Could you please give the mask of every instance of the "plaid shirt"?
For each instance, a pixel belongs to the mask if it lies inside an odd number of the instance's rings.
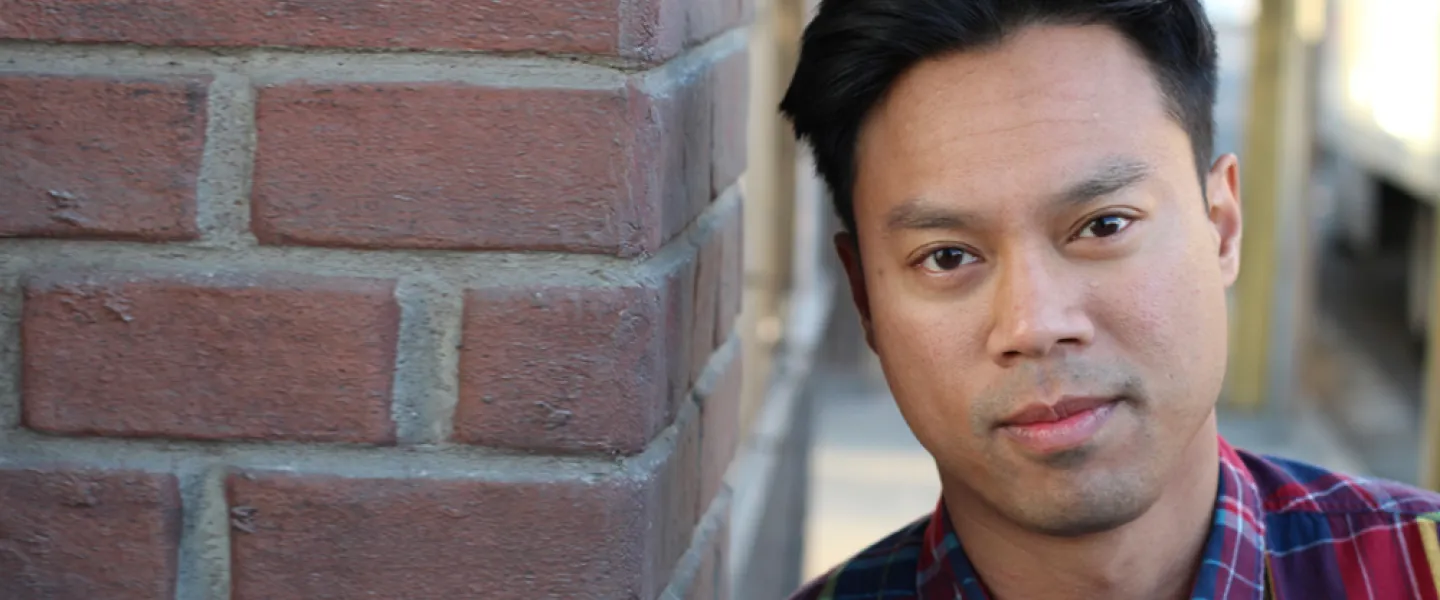
[[[1390,482],[1352,478],[1298,462],[1254,455],[1233,448],[1220,439],[1220,482],[1212,526],[1191,598],[1209,600],[1440,599],[1440,549],[1436,525],[1440,518],[1440,495]],[[964,553],[942,502],[933,514],[891,535],[796,593],[791,600],[984,600],[990,596]]]

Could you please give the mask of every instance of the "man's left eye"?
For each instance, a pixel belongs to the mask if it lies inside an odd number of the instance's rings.
[[[1102,238],[1116,235],[1133,223],[1133,219],[1117,215],[1107,215],[1092,220],[1082,229],[1077,237],[1082,238]]]

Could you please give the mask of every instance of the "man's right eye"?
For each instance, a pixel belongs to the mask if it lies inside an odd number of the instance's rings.
[[[972,253],[957,247],[946,247],[931,252],[920,265],[924,270],[934,273],[941,273],[951,271],[967,264],[977,262],[978,258]]]

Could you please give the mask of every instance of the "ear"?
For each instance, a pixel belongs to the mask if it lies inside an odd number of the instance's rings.
[[[1206,177],[1207,215],[1217,242],[1219,264],[1224,282],[1227,287],[1233,284],[1238,276],[1240,265],[1242,230],[1242,218],[1238,158],[1233,154],[1225,154],[1216,160]]]
[[[839,258],[845,269],[851,292],[853,302],[859,314],[864,332],[867,345],[874,351],[875,345],[872,326],[870,306],[857,238],[853,234],[842,232],[834,235],[834,244]]]

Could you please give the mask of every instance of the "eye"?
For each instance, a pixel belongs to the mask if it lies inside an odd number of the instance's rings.
[[[958,247],[945,247],[933,251],[926,256],[920,266],[928,272],[937,273],[952,271],[964,265],[973,263],[978,261],[978,257],[972,253]]]
[[[1087,223],[1076,237],[1081,238],[1104,238],[1118,234],[1133,223],[1133,219],[1118,215],[1106,215],[1094,219]]]

